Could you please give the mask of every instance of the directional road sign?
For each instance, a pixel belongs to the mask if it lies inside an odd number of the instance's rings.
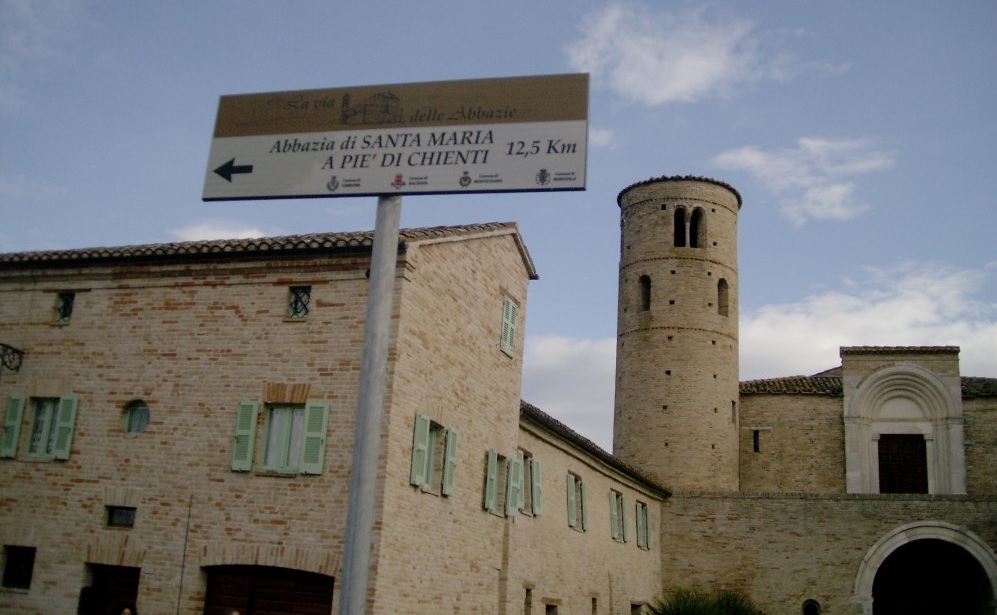
[[[585,186],[587,142],[588,74],[556,75],[392,85],[224,96],[220,100],[203,192],[205,201],[218,200],[435,193],[582,190]]]

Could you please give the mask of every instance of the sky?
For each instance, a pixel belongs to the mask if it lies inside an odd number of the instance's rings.
[[[8,252],[373,229],[376,198],[202,202],[201,196],[219,96],[231,94],[583,72],[590,74],[587,188],[584,192],[405,196],[401,216],[402,227],[516,221],[541,277],[529,285],[522,397],[611,451],[619,246],[618,192],[634,183],[661,176],[707,176],[733,185],[744,198],[739,220],[740,379],[812,374],[839,365],[838,347],[856,345],[959,345],[963,376],[997,377],[997,1],[890,0],[644,1],[599,2],[594,0],[389,2],[269,1],[0,0],[0,252]]]

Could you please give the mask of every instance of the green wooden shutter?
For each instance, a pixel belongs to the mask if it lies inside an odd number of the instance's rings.
[[[517,454],[508,460],[507,465],[507,484],[505,506],[505,512],[506,516],[514,516],[524,504],[523,483],[524,476],[523,471],[523,451],[517,451]]]
[[[71,446],[77,407],[77,399],[71,396],[60,398],[57,408],[54,427],[56,431],[53,449],[53,456],[55,459],[68,460],[70,456]]]
[[[539,516],[542,510],[541,491],[541,465],[539,460],[534,457],[531,460],[531,474],[532,482],[531,486],[532,492],[532,512],[535,516]]]
[[[502,330],[501,328],[501,348],[508,352],[514,351],[517,331],[518,307],[509,297],[505,297],[503,301]]]
[[[457,447],[459,436],[458,431],[453,428],[448,428],[446,432],[446,438],[445,453],[441,494],[445,496],[451,495],[454,490],[455,475],[457,460]]]
[[[635,517],[637,540],[637,547],[645,547],[645,536],[646,530],[644,524],[642,507],[639,501],[635,505]]]
[[[609,494],[610,521],[611,527],[611,535],[614,540],[619,539],[619,521],[617,495],[615,491],[610,491]]]
[[[576,486],[574,476],[568,474],[566,483],[567,491],[567,503],[568,525],[573,528],[577,525],[577,517]]]
[[[410,484],[422,487],[428,484],[429,477],[427,471],[427,465],[429,457],[430,433],[431,423],[429,418],[418,413],[415,418],[412,459],[410,475]]]
[[[619,496],[620,503],[619,508],[619,516],[620,532],[624,542],[628,542],[629,539],[628,534],[626,518],[627,518],[626,512],[627,510],[624,497],[621,493]]]
[[[329,403],[324,401],[307,401],[305,407],[304,442],[300,467],[300,472],[304,474],[321,474],[323,469],[327,430],[328,426]]]
[[[260,403],[250,401],[239,403],[238,408],[234,440],[231,459],[231,470],[236,471],[251,471],[256,431],[257,419]]]
[[[485,496],[484,508],[490,512],[494,512],[496,508],[497,500],[498,453],[493,450],[488,450],[487,454]]]
[[[581,528],[583,531],[588,529],[587,499],[587,487],[584,481],[579,481],[579,495],[581,506]]]
[[[650,523],[650,517],[649,508],[645,505],[641,507],[642,520],[641,524],[644,530],[644,544],[645,548],[649,549],[651,548],[650,531],[651,528]]]
[[[18,396],[13,396],[9,398],[3,428],[2,440],[0,440],[0,458],[14,458],[19,440],[20,429],[22,421],[25,398]]]

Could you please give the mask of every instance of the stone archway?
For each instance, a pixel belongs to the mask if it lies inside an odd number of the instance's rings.
[[[956,612],[972,615],[994,613],[997,593],[997,560],[989,546],[972,532],[949,523],[935,521],[911,523],[896,529],[885,536],[869,550],[860,567],[855,584],[855,600],[862,605],[862,615],[881,615]]]

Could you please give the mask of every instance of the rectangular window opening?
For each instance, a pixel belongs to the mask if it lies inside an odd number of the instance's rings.
[[[586,531],[588,528],[587,511],[587,487],[583,480],[577,475],[569,473],[566,480],[567,490],[567,518],[569,527],[581,531]]]
[[[760,452],[760,430],[754,429],[756,430],[752,430],[752,440],[753,452],[757,453]]]
[[[881,434],[878,443],[878,452],[880,493],[899,493],[928,494],[926,442],[923,434]]]
[[[71,319],[75,297],[75,293],[71,292],[61,292],[57,294],[55,309],[55,322],[60,323],[68,323]]]
[[[500,345],[501,350],[507,354],[513,355],[515,351],[517,338],[519,305],[514,302],[512,298],[505,296],[503,299]]]
[[[114,506],[107,506],[107,525],[110,527],[122,527],[129,528],[134,527],[136,512],[136,508],[132,507]]]
[[[25,590],[30,589],[36,552],[36,547],[5,545],[3,552],[3,569],[2,584],[4,588],[21,589]]]
[[[290,286],[288,296],[288,305],[287,318],[295,320],[299,320],[306,319],[309,313],[311,296],[311,286]]]

